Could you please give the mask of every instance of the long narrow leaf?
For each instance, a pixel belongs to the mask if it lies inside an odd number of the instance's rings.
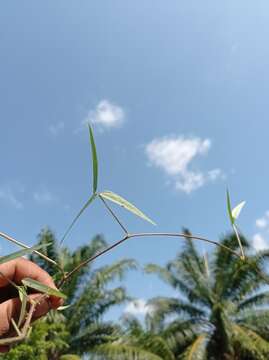
[[[26,249],[20,250],[16,252],[10,254],[6,256],[1,257],[0,260],[0,264],[2,264],[15,259],[19,257],[21,257],[30,254],[34,251],[48,246],[51,244],[49,243],[45,244],[43,244],[34,246]]]
[[[61,245],[73,227],[76,222],[82,214],[93,201],[95,199],[96,195],[94,193],[88,200],[76,216],[66,231],[60,242]]]
[[[96,147],[92,128],[89,123],[89,131],[91,148],[92,158],[92,162],[93,180],[93,193],[95,194],[97,190],[98,180],[98,161]]]
[[[154,225],[156,225],[153,221],[137,208],[135,206],[125,199],[121,197],[121,196],[110,191],[104,191],[99,194],[100,196],[117,204],[123,207],[127,210],[131,212],[137,216],[149,222]]]
[[[234,222],[234,217],[233,219],[231,204],[230,197],[228,189],[227,190],[227,194],[226,192],[227,198],[227,207],[228,213],[230,220],[230,221],[233,226]]]
[[[22,323],[25,318],[26,314],[27,299],[27,295],[26,288],[23,286],[17,286],[17,288],[19,292],[19,297],[21,302],[21,306],[19,318],[18,323],[18,327],[20,327]]]
[[[32,278],[26,278],[22,280],[22,283],[26,286],[36,290],[42,293],[43,293],[54,296],[59,297],[66,299],[67,297],[67,296],[58,290],[52,288],[39,282],[39,281],[31,279]]]

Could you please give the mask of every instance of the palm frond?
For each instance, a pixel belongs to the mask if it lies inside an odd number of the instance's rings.
[[[100,288],[105,286],[106,285],[110,282],[116,279],[123,280],[123,279],[125,275],[128,270],[133,270],[137,269],[137,263],[135,260],[131,259],[124,259],[114,263],[111,265],[105,266],[101,268],[99,268],[91,273],[91,276],[89,281],[91,285],[91,287],[95,287],[95,286]]]
[[[186,350],[179,358],[181,360],[205,360],[206,358],[206,348],[207,338],[207,334],[200,334],[195,340]]]
[[[161,318],[168,315],[181,315],[185,313],[186,314],[190,317],[202,318],[205,317],[205,312],[200,308],[198,308],[191,304],[192,303],[185,302],[176,298],[158,297],[152,299],[147,303],[152,306],[152,313],[153,317],[156,316]]]
[[[93,347],[108,343],[113,342],[118,338],[118,334],[119,330],[114,324],[110,323],[105,323],[95,322],[97,323],[92,323],[86,327],[82,329],[75,335],[70,339],[70,346],[69,351],[73,351],[79,354],[83,354],[89,352]]]
[[[134,346],[117,342],[119,343],[115,343],[107,344],[95,347],[91,352],[96,356],[92,356],[94,360],[100,360],[105,358],[107,360],[127,360],[125,359],[132,360],[165,360],[165,359],[138,346]]]
[[[248,356],[250,355],[259,360],[266,360],[269,353],[269,343],[260,336],[255,332],[251,330],[238,325],[234,324],[232,329],[233,333],[232,340],[235,346],[234,346],[237,351],[238,355],[243,356]]]
[[[162,280],[174,288],[177,288],[178,284],[177,278],[176,278],[170,270],[164,267],[162,267],[156,264],[149,264],[144,267],[145,272],[149,274],[155,274]]]
[[[259,306],[268,306],[269,304],[269,291],[265,291],[265,292],[251,296],[246,299],[242,301],[238,304],[238,308],[239,310],[243,310]]]

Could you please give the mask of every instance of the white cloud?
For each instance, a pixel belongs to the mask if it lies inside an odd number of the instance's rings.
[[[269,232],[269,211],[267,210],[262,217],[261,217],[257,219],[256,218],[255,225],[258,230],[258,232],[254,234],[252,242],[254,247],[257,251],[269,248],[269,246],[266,240]]]
[[[23,209],[23,205],[21,201],[20,201],[14,193],[18,191],[14,191],[10,186],[4,186],[0,188],[0,199],[14,207],[14,208],[19,210]],[[23,191],[18,190],[21,192]]]
[[[163,170],[173,181],[176,189],[188,193],[199,188],[208,182],[213,182],[224,176],[220,169],[214,169],[207,172],[197,171],[199,170],[194,171],[190,169],[190,164],[196,157],[207,154],[211,147],[211,143],[210,139],[201,139],[197,137],[188,137],[180,136],[178,137],[166,137],[155,139],[146,145],[146,154],[149,160],[152,165]]]
[[[65,126],[64,122],[60,121],[62,122],[54,123],[56,124],[51,124],[48,129],[51,135],[56,136],[62,131],[63,131]]]
[[[153,310],[153,307],[151,305],[147,305],[147,302],[143,299],[137,299],[128,303],[124,310],[124,313],[132,315],[140,315],[144,316],[149,313]]]
[[[109,129],[109,128],[118,127],[122,125],[125,119],[125,113],[122,107],[119,106],[105,99],[104,99],[99,102],[94,110],[90,110],[87,116],[84,120],[82,126],[86,123],[90,123],[99,125],[100,127],[104,129],[104,128]]]
[[[257,228],[262,229],[266,228],[268,225],[268,219],[264,217],[257,219],[255,223]]]
[[[56,199],[54,195],[46,189],[42,189],[38,191],[36,191],[34,192],[33,197],[36,202],[42,205],[45,205],[56,201]]]
[[[264,249],[268,248],[268,245],[266,241],[263,236],[259,233],[256,233],[253,237],[253,247],[254,247],[256,251],[264,250]]]
[[[185,171],[185,172],[181,174],[181,179],[176,181],[175,186],[177,190],[180,190],[188,194],[197,189],[201,187],[205,184],[206,179],[203,173],[199,172],[195,172]]]

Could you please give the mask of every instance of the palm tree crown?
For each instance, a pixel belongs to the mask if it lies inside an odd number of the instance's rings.
[[[269,293],[267,285],[268,279],[265,273],[265,261],[268,256],[268,252],[261,252],[257,254],[251,254],[249,243],[242,237],[243,246],[248,254],[247,259],[243,261],[221,247],[216,248],[210,261],[199,254],[192,241],[187,239],[184,249],[175,258],[164,267],[152,264],[146,267],[147,273],[156,273],[163,280],[180,293],[175,298],[157,297],[149,301],[154,311],[147,316],[151,326],[151,331],[162,335],[177,359],[199,360],[206,359],[226,359],[269,359]],[[238,242],[234,234],[223,238],[220,242],[234,250],[238,250]]]

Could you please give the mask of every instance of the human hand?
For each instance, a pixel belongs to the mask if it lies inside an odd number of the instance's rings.
[[[20,313],[21,303],[15,288],[10,284],[8,280],[12,281],[18,285],[20,285],[23,278],[30,278],[36,280],[48,286],[57,289],[50,275],[34,263],[23,258],[19,258],[0,265],[0,336],[4,335],[6,337],[10,336],[12,330],[11,323],[11,318],[17,321]],[[62,299],[54,296],[47,297],[43,297],[41,302],[36,307],[33,319],[36,319],[46,314],[51,309],[55,309],[62,305]],[[8,351],[8,346],[0,346],[0,352],[4,352]],[[40,297],[40,294],[32,294],[28,296],[33,299]]]

